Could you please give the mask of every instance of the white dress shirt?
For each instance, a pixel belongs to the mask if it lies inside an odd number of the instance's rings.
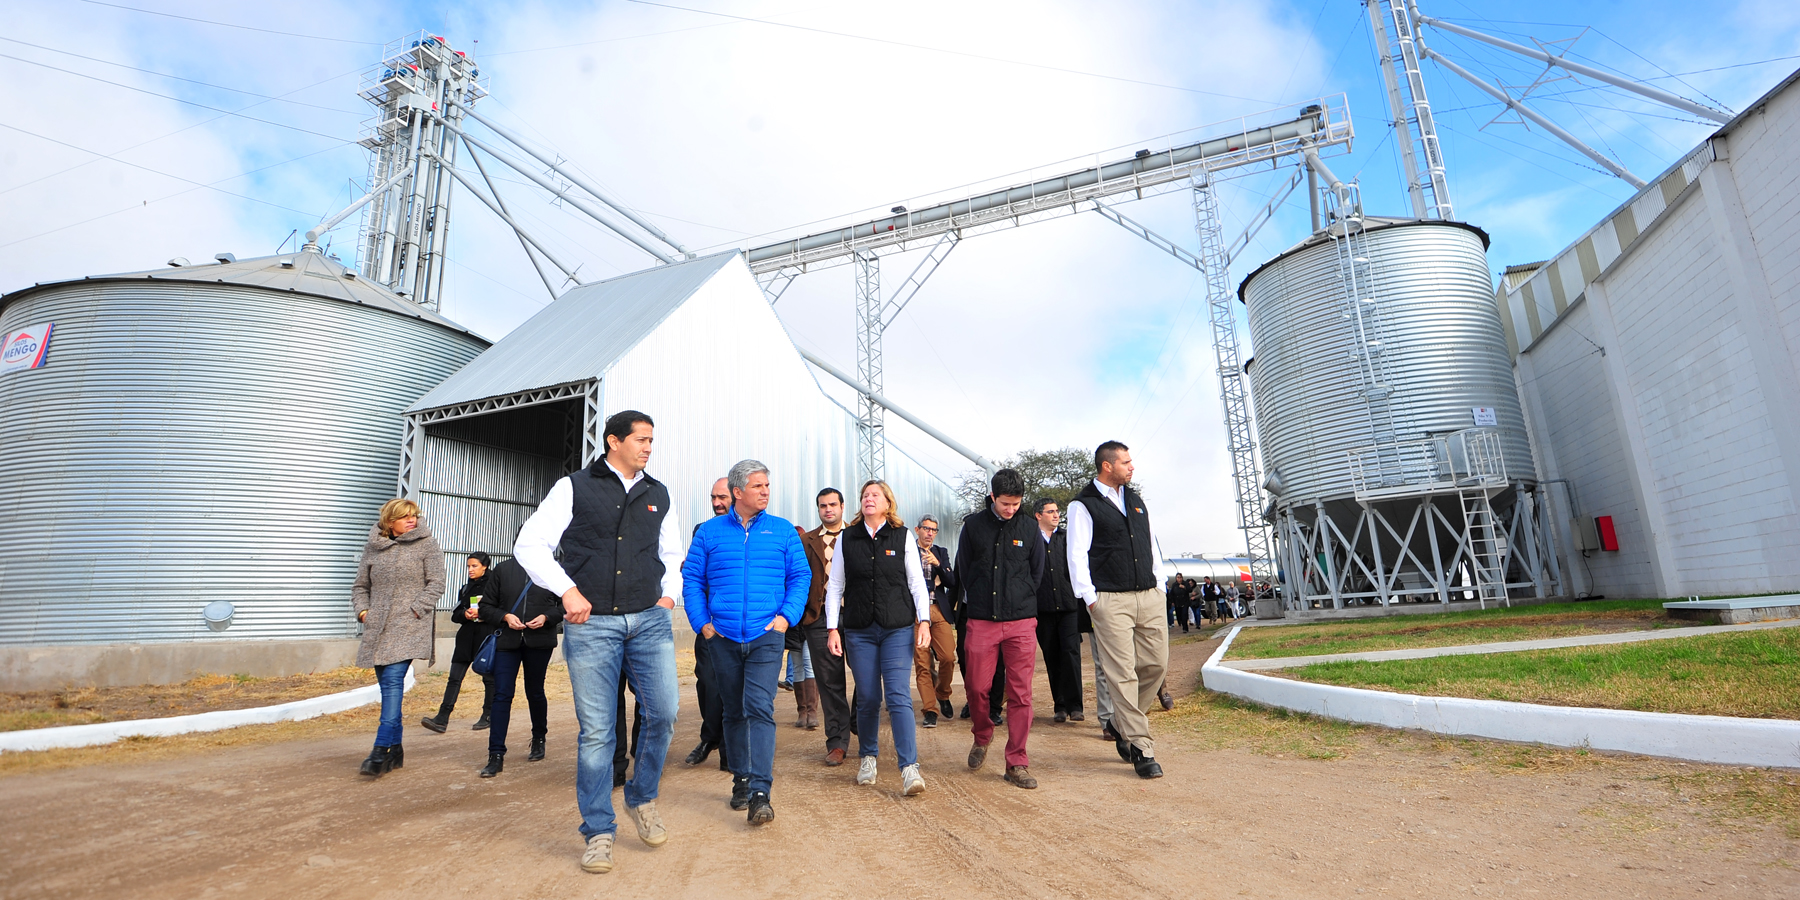
[[[1077,597],[1090,607],[1097,599],[1097,591],[1092,582],[1089,565],[1089,553],[1093,536],[1093,521],[1085,505],[1080,502],[1071,502],[1067,510],[1066,523],[1068,562],[1072,586]],[[1126,513],[1123,488],[1113,488],[1096,479],[1093,483],[1100,493],[1122,512]],[[1157,547],[1153,533],[1149,535],[1151,548]]]
[[[554,553],[573,517],[573,493],[570,478],[564,477],[556,482],[538,508],[522,527],[514,547],[514,554],[533,582],[560,597],[576,585],[555,558]],[[666,569],[661,582],[662,595],[678,601],[681,597],[683,581],[680,569],[685,557],[677,514],[672,507],[663,517],[658,538],[658,556]],[[627,494],[644,478],[642,470],[630,479],[606,462],[607,467],[619,477]]]
[[[914,601],[916,621],[929,621],[929,592],[925,583],[916,541],[908,540],[907,545],[912,551],[903,553],[907,584]],[[826,596],[824,602],[824,613],[828,629],[837,629],[839,621],[845,585],[845,566],[843,553],[832,554],[829,566]],[[865,522],[864,526],[872,538],[880,529]]]

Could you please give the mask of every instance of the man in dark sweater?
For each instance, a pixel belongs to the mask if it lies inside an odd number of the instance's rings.
[[[1039,533],[1046,547],[1046,569],[1038,587],[1037,639],[1043,655],[1054,707],[1054,722],[1084,721],[1080,655],[1080,613],[1083,603],[1075,596],[1068,572],[1066,533],[1060,529],[1060,510],[1056,500],[1045,497],[1034,502],[1033,507]]]
[[[1134,471],[1128,447],[1118,441],[1106,441],[1095,451],[1096,479],[1084,487],[1069,511],[1067,546],[1073,591],[1088,605],[1096,642],[1096,651],[1110,689],[1113,706],[1112,726],[1119,736],[1116,746],[1121,758],[1132,763],[1139,777],[1162,778],[1162,769],[1156,761],[1146,711],[1157,699],[1167,665],[1169,631],[1165,610],[1165,597],[1154,574],[1155,545],[1144,501],[1129,485]]]
[[[997,668],[1004,665],[1008,707],[1014,712],[1007,719],[1006,780],[1021,788],[1036,788],[1037,780],[1029,773],[1026,747],[1031,723],[1038,586],[1045,570],[1046,548],[1033,517],[1018,515],[1024,502],[1024,481],[1014,469],[1000,469],[991,479],[988,506],[964,518],[954,568],[960,580],[967,626],[965,691],[972,708],[974,743],[967,760],[970,769],[981,769],[996,728],[989,715],[989,698],[983,690],[968,691],[967,685],[989,685]]]
[[[723,713],[722,701],[711,662],[706,652],[709,641],[697,632],[694,639],[696,687],[697,700],[702,716],[700,740],[684,761],[687,766],[698,766],[716,749],[720,752],[719,767],[720,771],[729,771],[729,766],[723,743],[722,717]],[[732,502],[726,478],[719,478],[712,485],[710,498],[713,517],[725,515]],[[694,532],[698,531],[700,523],[695,523]]]

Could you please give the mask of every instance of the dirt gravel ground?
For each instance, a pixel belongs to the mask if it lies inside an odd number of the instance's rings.
[[[644,847],[624,819],[612,874],[583,874],[573,797],[573,711],[553,700],[548,761],[527,764],[519,751],[500,778],[478,779],[486,737],[459,727],[440,737],[409,725],[407,767],[373,782],[355,774],[369,736],[320,738],[215,750],[168,759],[90,765],[0,778],[0,897],[283,898],[554,897],[558,896],[857,898],[1523,896],[1555,897],[1800,896],[1800,843],[1781,825],[1722,818],[1642,772],[1667,770],[1668,761],[1630,760],[1515,774],[1464,764],[1464,755],[1424,741],[1328,761],[1226,748],[1176,723],[1189,701],[1169,715],[1158,749],[1168,777],[1141,782],[1088,723],[1056,725],[1040,714],[1030,745],[1039,790],[1024,791],[1002,782],[997,759],[975,774],[965,768],[969,729],[962,721],[919,733],[927,793],[902,799],[887,741],[878,785],[855,787],[853,766],[821,767],[822,733],[793,729],[791,694],[779,694],[774,823],[755,830],[727,806],[730,778],[712,765],[681,767],[699,726],[690,688],[661,786],[660,805],[672,839],[659,850]],[[1171,654],[1171,684],[1190,691],[1213,641],[1178,644]],[[1036,688],[1041,714],[1050,705],[1042,677]]]

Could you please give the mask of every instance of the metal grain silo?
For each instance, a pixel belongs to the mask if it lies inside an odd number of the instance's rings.
[[[1506,599],[1508,589],[1545,587],[1531,500],[1537,476],[1486,265],[1486,234],[1470,225],[1436,220],[1382,220],[1357,217],[1316,234],[1252,272],[1240,287],[1256,355],[1249,372],[1256,405],[1256,423],[1278,537],[1285,545],[1284,569],[1301,575],[1294,587],[1311,599],[1300,607],[1404,599]]]
[[[55,323],[43,366],[0,374],[0,551],[0,645],[146,642],[235,638],[346,638],[356,634],[347,596],[360,550],[380,504],[394,495],[403,409],[484,349],[488,342],[435,313],[404,300],[316,252],[155,270],[36,285],[0,298],[0,332]],[[201,608],[218,599],[236,605],[230,631],[214,635],[202,621]]]

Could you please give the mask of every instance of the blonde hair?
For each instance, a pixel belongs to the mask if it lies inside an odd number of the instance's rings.
[[[851,524],[859,524],[863,522],[863,516],[860,510],[861,496],[872,486],[879,487],[889,504],[889,509],[885,517],[887,524],[897,528],[904,528],[905,524],[897,511],[897,503],[892,489],[886,482],[879,480],[869,480],[864,483],[859,491],[859,512]]]
[[[393,523],[408,516],[417,516],[421,514],[419,506],[412,500],[401,498],[397,498],[388,501],[381,507],[377,527],[382,535],[388,537],[393,537],[392,530]]]

